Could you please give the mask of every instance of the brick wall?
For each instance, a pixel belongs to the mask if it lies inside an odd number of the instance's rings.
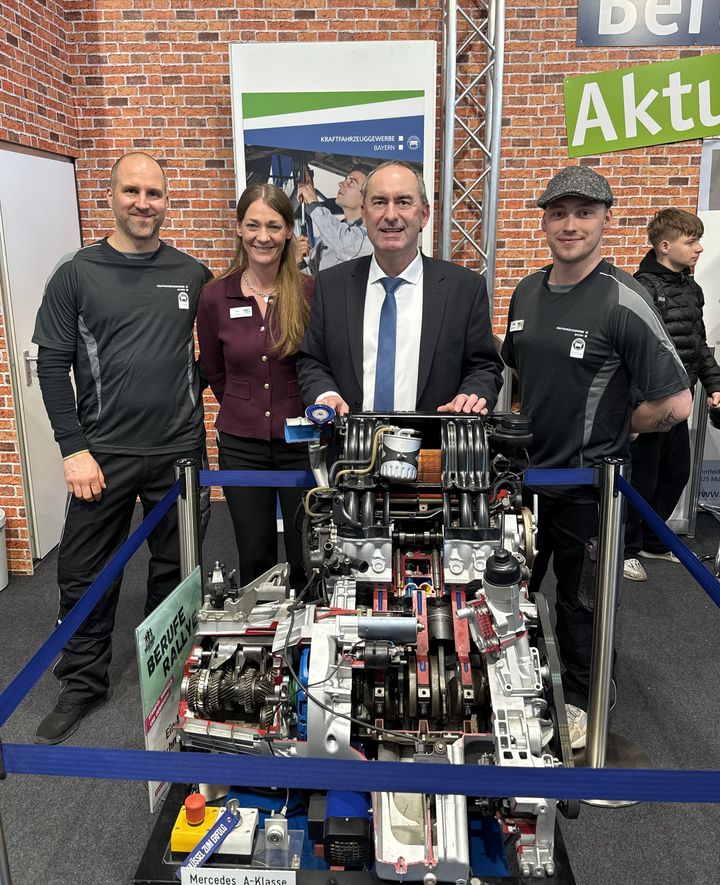
[[[308,2],[293,0],[191,2],[184,0],[170,4],[109,1],[101,6],[91,0],[79,0],[67,6],[72,59],[77,75],[76,98],[83,122],[78,142],[81,154],[78,171],[84,227],[88,238],[104,235],[108,229],[108,211],[99,186],[115,158],[129,149],[143,149],[162,159],[169,179],[171,206],[164,238],[206,262],[216,274],[226,267],[234,252],[235,190],[230,104],[229,43],[235,41],[271,42],[305,40],[440,39],[441,12],[436,0],[340,0]],[[213,396],[205,395],[211,466],[216,464],[213,428],[216,406]]]
[[[25,0],[25,2],[3,2],[0,8],[0,140],[66,155],[75,155],[77,150],[75,105],[72,75],[69,63],[63,4],[60,0]],[[6,516],[6,535],[9,570],[25,574],[32,571],[25,501],[22,483],[18,442],[15,430],[15,412],[8,361],[4,317],[0,317],[0,505]]]
[[[0,6],[0,139],[65,155],[75,155],[77,148],[75,96],[72,73],[68,58],[67,25],[65,19],[63,0],[5,0]]]
[[[163,161],[170,184],[171,206],[163,238],[206,262],[215,273],[225,268],[233,252],[235,190],[233,166],[228,43],[233,41],[372,40],[441,39],[441,10],[437,0],[199,0],[66,0],[18,3],[10,0],[0,13],[0,24],[7,35],[7,46],[0,50],[0,61],[6,69],[20,68],[8,88],[2,80],[0,139],[76,156],[83,237],[88,242],[108,233],[112,225],[104,195],[108,170],[118,156],[131,149],[146,150]],[[0,406],[8,406],[7,430],[0,411],[0,445],[12,445],[10,455],[17,460],[16,442],[11,429],[13,414],[4,341],[0,336]],[[0,483],[0,503],[24,507],[16,469],[15,485],[4,500]],[[30,567],[27,539],[23,559],[13,559],[13,571],[27,571]],[[207,424],[211,429],[215,410],[211,395],[207,401]],[[23,513],[14,521],[27,531]],[[46,108],[39,96],[51,95]]]
[[[170,182],[172,203],[165,238],[196,255],[219,273],[233,254],[234,195],[228,45],[232,41],[441,39],[442,11],[438,0],[174,0],[6,0],[0,11],[0,139],[77,157],[82,225],[86,242],[108,233],[111,225],[103,191],[111,162],[128,149],[143,149],[163,159]],[[502,331],[512,287],[526,271],[547,261],[535,201],[548,177],[567,162],[562,105],[562,78],[567,75],[692,54],[695,50],[584,49],[575,47],[576,5],[555,0],[533,5],[524,0],[507,0],[505,92],[498,236],[495,324]],[[632,269],[644,250],[644,226],[649,213],[668,203],[692,209],[696,205],[700,143],[687,143],[584,159],[608,176],[617,194],[616,222],[607,240],[615,261]],[[0,505],[10,513],[11,567],[18,572],[29,569],[29,554],[19,474],[5,343],[0,324],[0,448],[4,473],[0,482]],[[479,70],[485,58],[467,60]]]
[[[113,160],[127,149],[143,149],[163,159],[170,182],[172,203],[166,235],[177,247],[189,249],[218,272],[229,262],[233,249],[235,187],[233,167],[228,44],[233,41],[440,39],[440,11],[436,0],[320,0],[311,3],[298,0],[211,0],[174,0],[173,4],[116,0],[99,5],[93,0],[78,0],[67,4],[72,63],[77,73],[77,101],[83,123],[79,139],[81,157],[78,168],[85,228],[88,238],[104,234],[108,227],[108,212],[98,188]]]
[[[7,355],[4,317],[0,315],[0,508],[5,513],[6,525],[5,529],[8,569],[13,572],[28,573],[32,571],[27,522],[25,499],[21,474],[18,442],[15,430],[15,411]]]

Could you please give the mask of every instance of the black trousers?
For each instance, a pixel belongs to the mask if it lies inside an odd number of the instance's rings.
[[[631,444],[632,469],[631,484],[665,522],[671,516],[689,479],[691,458],[688,426],[685,420],[664,433],[642,433]],[[625,534],[625,559],[636,558],[640,550],[658,553],[666,552],[667,548],[644,522],[639,513],[628,504]]]
[[[99,453],[94,455],[104,474],[106,487],[99,502],[86,502],[73,496],[69,497],[65,522],[58,555],[58,582],[60,594],[58,623],[64,618],[113,555],[127,539],[137,498],[141,501],[144,517],[161,500],[175,480],[174,465],[178,458],[191,457],[200,460],[204,452],[200,449],[159,455],[133,456]],[[109,686],[108,670],[112,655],[112,634],[122,578],[121,574],[108,590],[65,648],[53,672],[62,684],[60,701],[69,704],[86,703],[105,695]],[[147,616],[180,582],[179,551],[176,506],[172,507],[147,539],[150,552],[145,610]]]
[[[532,593],[539,590],[551,557],[557,582],[556,599],[556,632],[563,671],[562,680],[566,702],[586,710],[588,705],[594,612],[595,555],[599,521],[598,503],[584,502],[565,496],[554,497],[539,494],[538,537],[538,557],[532,572],[529,588]]]
[[[290,566],[290,583],[297,589],[301,589],[306,583],[300,530],[296,526],[303,490],[296,488],[234,487],[227,486],[224,491],[234,528],[238,553],[240,582],[244,586],[278,563],[278,541],[276,515],[276,500],[279,495],[283,521],[283,536],[287,561]],[[298,444],[288,444],[282,439],[263,440],[238,437],[218,432],[219,466],[221,470],[310,470],[306,446]]]

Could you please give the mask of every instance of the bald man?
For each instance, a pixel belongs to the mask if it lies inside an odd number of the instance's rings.
[[[45,407],[62,454],[69,499],[58,558],[59,624],[126,538],[138,495],[146,516],[174,482],[174,462],[181,457],[201,458],[204,442],[202,399],[194,352],[193,327],[200,289],[212,275],[199,261],[159,240],[169,202],[164,171],[154,158],[140,151],[122,156],[112,168],[106,199],[116,221],[111,235],[63,257],[50,276],[36,320],[33,340],[38,346],[38,373]],[[121,579],[117,580],[64,649],[54,672],[62,686],[56,708],[40,723],[35,742],[56,745],[70,736],[87,713],[106,699],[114,619]],[[148,569],[146,615],[177,586],[180,579],[176,513],[173,507],[147,540],[151,555]]]

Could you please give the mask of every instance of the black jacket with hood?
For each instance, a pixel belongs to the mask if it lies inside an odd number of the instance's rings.
[[[704,296],[701,287],[697,284],[687,268],[679,272],[671,270],[658,262],[652,248],[643,259],[634,277],[648,290],[663,321],[689,377],[692,391],[699,377],[708,395],[720,390],[720,368],[707,344],[703,316]]]

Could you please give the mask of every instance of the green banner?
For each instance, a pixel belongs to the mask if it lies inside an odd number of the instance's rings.
[[[135,632],[146,749],[157,750],[177,750],[177,740],[175,731],[181,684],[185,663],[195,638],[197,612],[202,604],[202,582],[199,566],[137,627]],[[149,782],[150,806],[152,812],[157,803],[166,793],[170,785],[163,782]]]
[[[566,126],[569,156],[577,157],[720,135],[720,53],[566,78],[564,84]]]

